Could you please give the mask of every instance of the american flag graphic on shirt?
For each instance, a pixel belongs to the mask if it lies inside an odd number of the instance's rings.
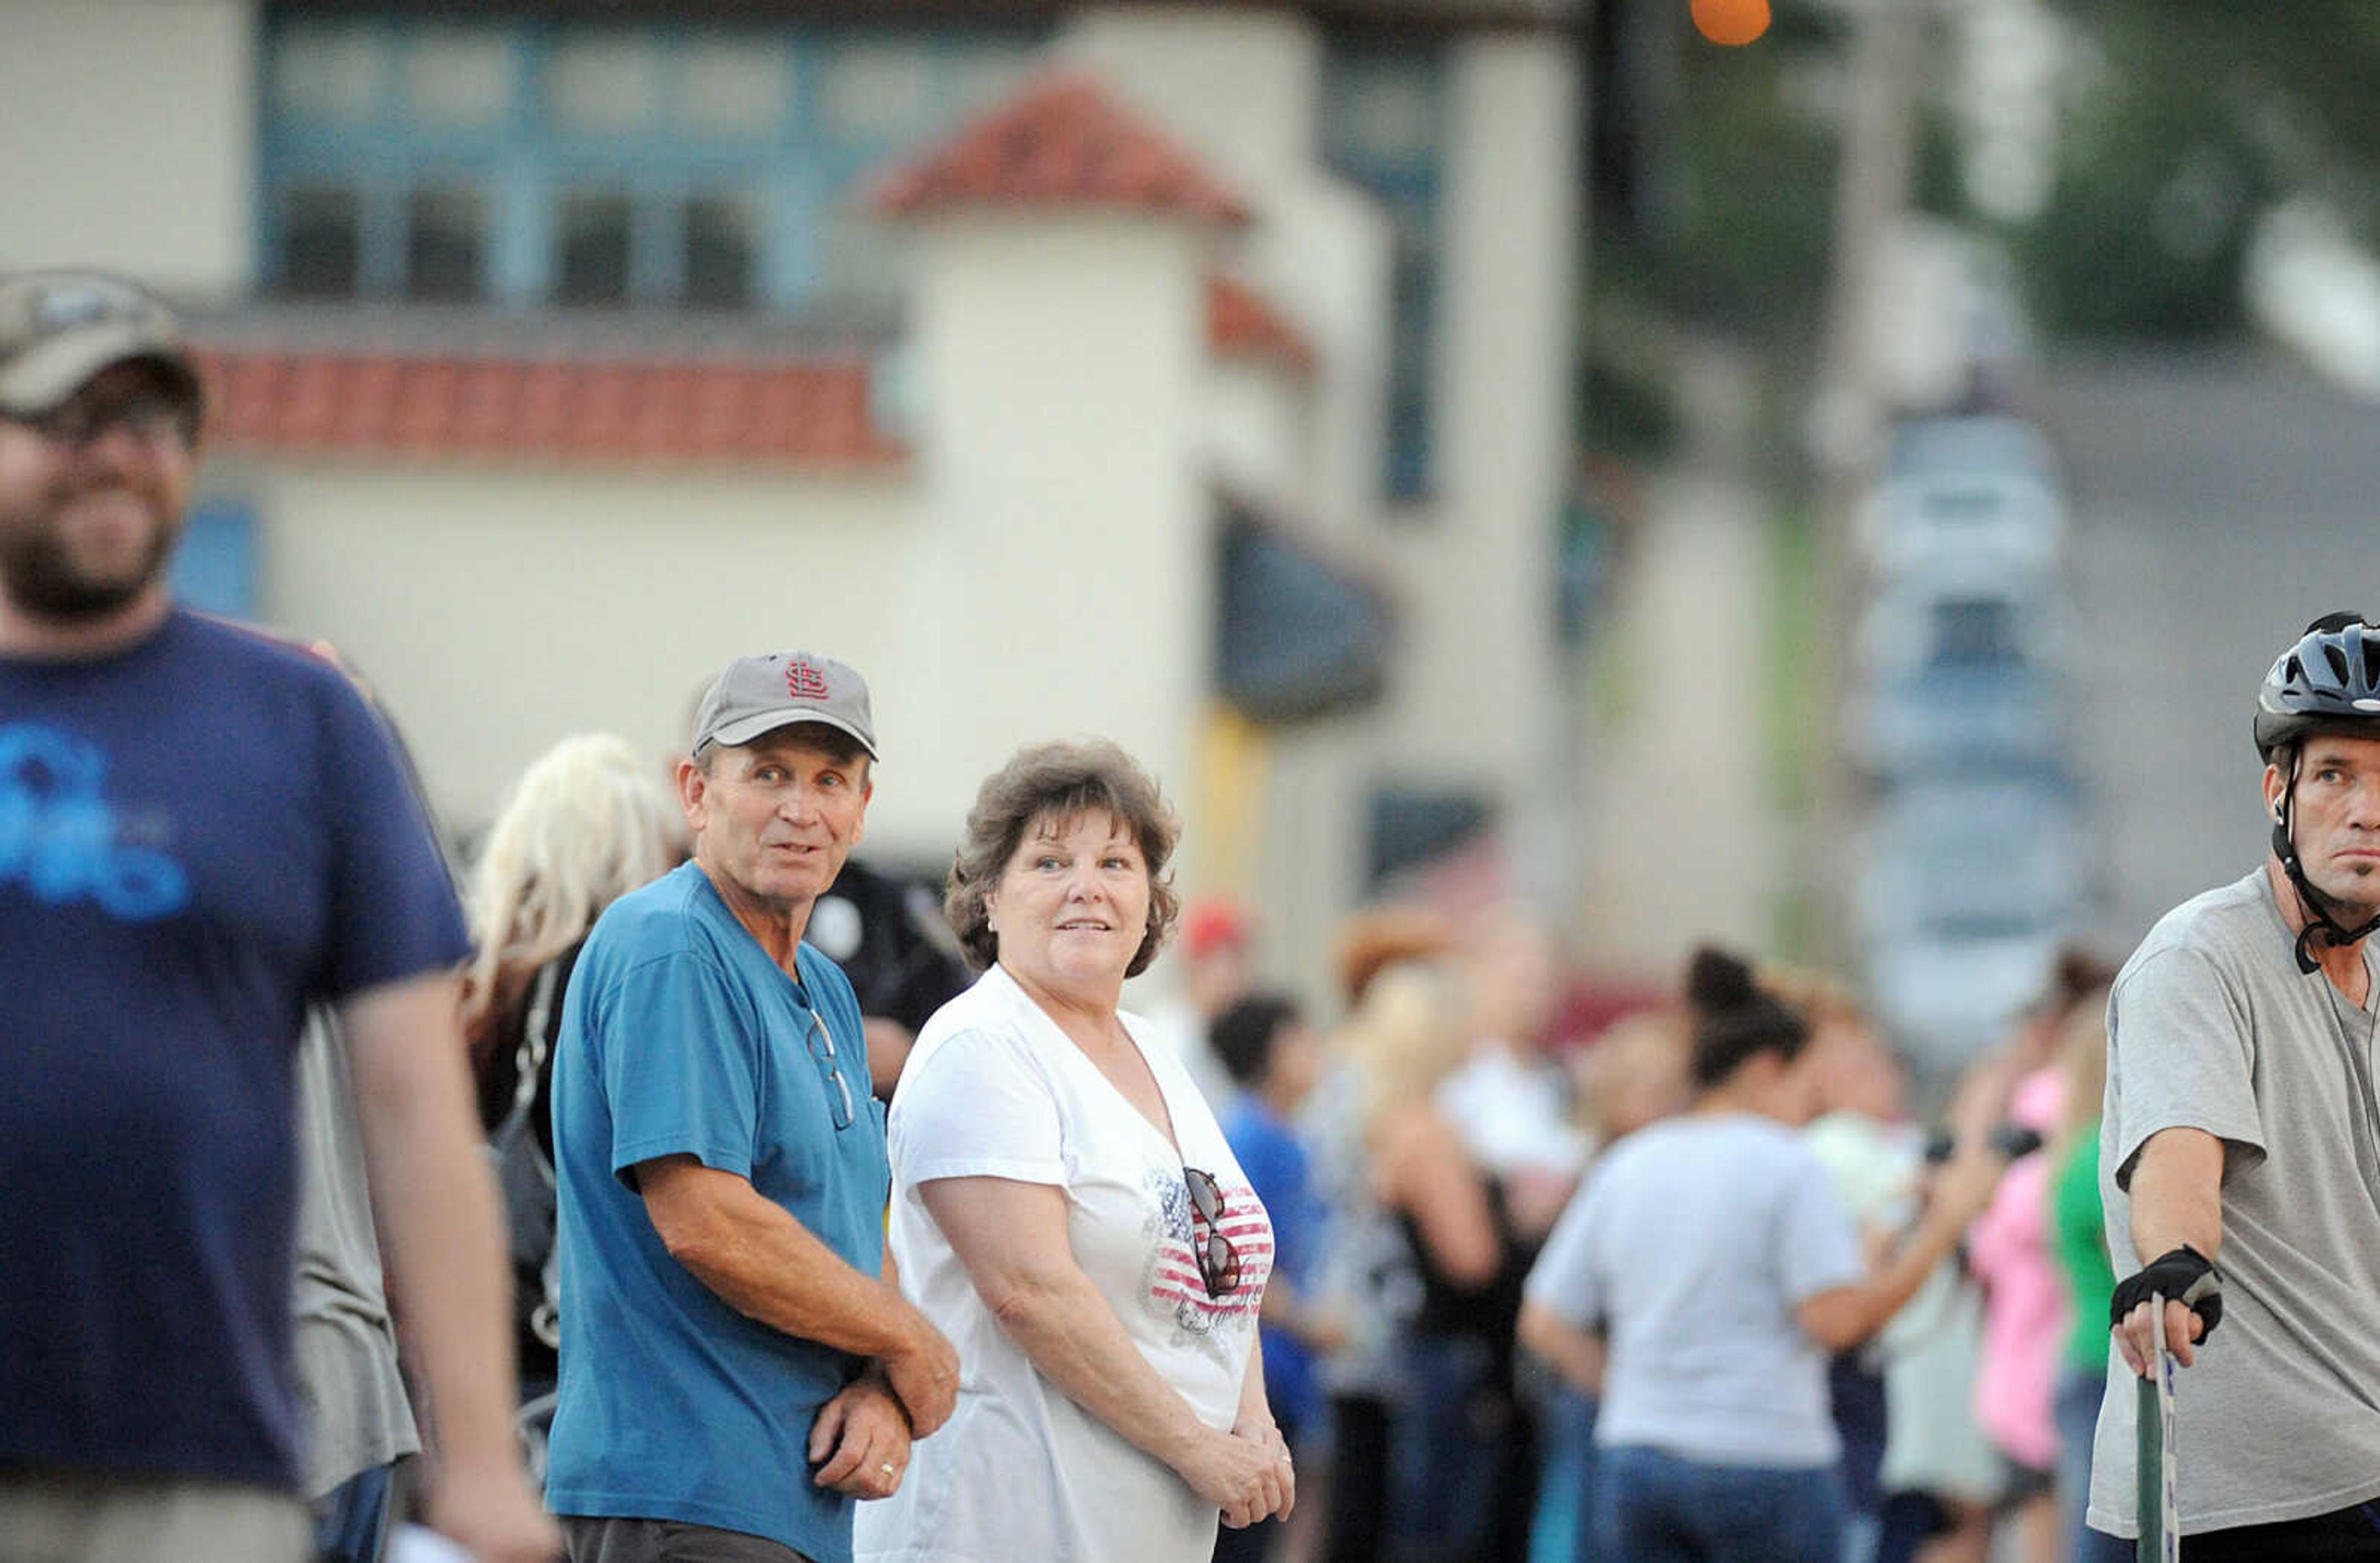
[[[1151,1169],[1147,1181],[1160,1206],[1148,1284],[1150,1302],[1172,1315],[1177,1326],[1187,1333],[1204,1336],[1257,1315],[1273,1263],[1273,1236],[1268,1214],[1249,1185],[1216,1173],[1216,1187],[1223,1204],[1213,1227],[1236,1253],[1239,1263],[1238,1284],[1220,1297],[1210,1296],[1200,1272],[1194,1245],[1208,1242],[1210,1224],[1196,1212],[1183,1175]]]

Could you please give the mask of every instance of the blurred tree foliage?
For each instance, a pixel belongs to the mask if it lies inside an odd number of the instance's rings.
[[[1805,375],[1825,323],[1839,141],[1834,119],[1843,42],[1833,13],[1813,4],[1780,4],[1769,34],[1749,48],[1718,48],[1695,37],[1685,0],[1605,0],[1594,7],[1589,51],[1593,213],[1580,376],[1583,441],[1589,450],[1640,459],[1656,458],[1672,446],[1680,429],[1666,359],[1641,332],[1599,330],[1611,320],[1653,320],[1728,339],[1765,358],[1773,373],[1789,380]]]
[[[1839,73],[1841,38],[1828,14],[1806,6],[1781,6],[1770,33],[1750,48],[1718,48],[1694,37],[1687,6],[1679,0],[1656,0],[1636,14],[1661,30],[1668,101],[1642,104],[1637,132],[1646,141],[1637,188],[1618,201],[1598,198],[1592,269],[1596,288],[1680,321],[1772,343],[1810,343],[1821,328],[1829,254],[1838,137],[1827,111],[1830,74]]]
[[[2276,9],[2232,0],[2049,0],[2075,30],[2051,200],[2038,217],[2001,231],[2042,329],[2055,334],[2180,339],[2232,333],[2242,324],[2241,274],[2258,218],[2277,201],[2302,193],[2322,197],[2376,248],[2380,239],[2380,0],[2329,0]],[[1840,10],[1814,0],[1779,0],[1771,33],[1745,49],[1715,48],[1694,38],[1684,0],[1609,0],[1596,11],[1658,36],[1658,49],[1597,59],[1598,171],[1590,279],[1598,302],[1644,309],[1763,346],[1788,373],[1820,332],[1830,249],[1845,30]],[[1939,80],[1924,86],[1912,200],[1919,210],[1983,225],[1965,198]],[[1632,167],[1617,172],[1602,155],[1615,139],[1634,149]],[[1590,369],[1625,380],[1632,365]],[[1643,91],[1649,58],[1659,90]]]
[[[2066,102],[2055,191],[2046,212],[2010,237],[2042,324],[2055,333],[2174,338],[2236,331],[2241,321],[2241,272],[2256,219],[2273,201],[2300,192],[2323,197],[2369,239],[2380,228],[2380,4],[2350,0],[2276,8],[2225,0],[2058,0],[2058,7],[2089,42]]]

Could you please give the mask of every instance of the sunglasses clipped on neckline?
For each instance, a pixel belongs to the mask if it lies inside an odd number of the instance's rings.
[[[1219,1299],[1239,1290],[1244,1269],[1240,1254],[1220,1230],[1227,1201],[1212,1172],[1186,1166],[1182,1169],[1194,1216],[1191,1249],[1202,1283],[1210,1297]],[[1198,1238],[1197,1226],[1203,1221],[1207,1232],[1203,1242]]]

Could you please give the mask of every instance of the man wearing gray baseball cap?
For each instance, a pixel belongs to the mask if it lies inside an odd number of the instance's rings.
[[[292,1378],[292,1242],[299,1180],[294,1060],[310,1005],[337,1014],[392,1293],[438,1412],[429,1516],[488,1563],[550,1558],[558,1539],[528,1484],[514,1436],[504,1276],[494,1186],[477,1147],[457,1014],[458,966],[469,941],[445,864],[386,727],[342,672],[315,652],[177,607],[165,571],[190,500],[204,398],[174,311],[132,283],[98,273],[50,272],[0,278],[0,1557],[104,1556],[150,1563],[295,1563],[313,1553],[301,1487],[305,1436]]]
[[[891,1282],[883,1236],[889,1170],[881,1110],[872,1100],[862,1020],[849,981],[802,935],[862,832],[878,749],[867,688],[854,669],[824,657],[795,652],[738,659],[710,687],[675,779],[695,844],[692,861],[605,910],[568,983],[552,1084],[562,1321],[558,1400],[548,1451],[548,1505],[562,1520],[573,1563],[646,1563],[682,1558],[849,1563],[854,1500],[888,1496],[906,1470],[911,1438],[932,1433],[953,1409],[956,1351]]]

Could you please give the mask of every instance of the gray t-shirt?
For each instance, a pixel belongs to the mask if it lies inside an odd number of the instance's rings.
[[[2119,974],[2108,1007],[2108,1074],[2102,1133],[2102,1191],[2109,1249],[2119,1275],[2137,1269],[2126,1189],[2144,1141],[2167,1127],[2196,1127],[2226,1141],[2220,1253],[2224,1309],[2220,1327],[2177,1379],[2177,1442],[2183,1533],[2287,1521],[2331,1511],[2380,1496],[2380,1152],[2373,1084],[2374,1014],[2338,1003],[2327,978],[2297,971],[2289,934],[2262,870],[2194,899],[2164,916]],[[2090,1524],[2119,1535],[2135,1535],[2135,1383],[2110,1345],[2110,1375],[2095,1445]]]
[[[305,1475],[307,1496],[320,1498],[356,1474],[419,1450],[419,1443],[398,1363],[397,1346],[384,1295],[344,1037],[325,1012],[318,1009],[309,1016],[298,1060],[301,1185],[293,1290],[296,1384],[308,1437]]]
[[[1853,1221],[1819,1158],[1797,1132],[1765,1117],[1695,1115],[1655,1124],[1621,1141],[1597,1166],[1554,1229],[1526,1283],[1526,1298],[1580,1328],[1606,1323],[1611,1348],[1595,1437],[1602,1447],[1647,1446],[1707,1464],[1802,1469],[1832,1465],[1840,1451],[1829,1412],[1826,1353],[1798,1327],[1794,1311],[1812,1295],[1858,1280],[1864,1272]]]

